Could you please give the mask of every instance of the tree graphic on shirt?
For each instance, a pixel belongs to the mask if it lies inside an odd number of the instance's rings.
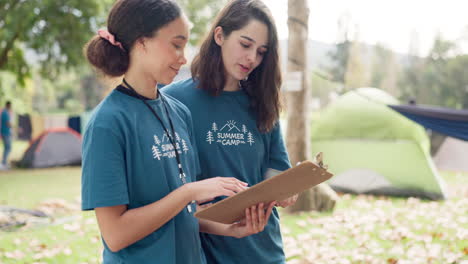
[[[176,141],[180,141],[180,137],[178,133],[176,131],[175,133]]]
[[[242,125],[242,131],[243,133],[247,133],[248,131],[246,127],[246,125]]]
[[[249,131],[248,135],[248,139],[247,142],[250,143],[250,147],[254,142],[255,144],[254,138],[253,140],[253,136]]]
[[[217,125],[214,121],[212,125],[212,130],[215,132],[218,130]]]
[[[207,143],[208,141],[210,145],[214,140],[213,135],[211,131],[208,131],[207,136]]]
[[[187,151],[189,150],[185,140],[182,140],[182,149],[184,152],[185,153],[189,152]]]
[[[153,158],[156,159],[160,160],[162,155],[157,146],[153,145],[152,148]]]
[[[154,134],[154,140],[155,144],[160,145],[161,143],[161,142],[156,134],[155,136]]]

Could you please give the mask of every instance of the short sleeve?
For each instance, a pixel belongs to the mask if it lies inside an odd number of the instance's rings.
[[[268,168],[271,168],[276,170],[283,171],[289,169],[291,166],[289,158],[284,141],[282,134],[280,122],[278,122],[273,129],[271,133],[269,160]]]
[[[82,150],[82,210],[91,210],[97,207],[105,207],[125,204],[129,203],[128,189],[126,177],[125,160],[125,146],[123,137],[119,137],[109,129],[90,125],[86,131],[83,141]]]

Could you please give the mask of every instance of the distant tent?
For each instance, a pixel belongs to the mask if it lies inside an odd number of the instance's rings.
[[[68,127],[68,116],[65,114],[51,114],[43,116],[44,120],[44,127],[47,131],[48,129],[61,128]]]
[[[341,96],[321,113],[320,118],[313,123],[311,132],[312,136],[312,151],[317,152],[321,151],[324,153],[325,163],[329,164],[329,170],[336,175],[328,182],[333,189],[345,192],[384,195],[405,196],[415,196],[432,199],[442,199],[446,197],[443,183],[436,170],[429,153],[429,140],[423,128],[386,106],[390,104],[395,105],[399,102],[390,95],[381,90],[373,88],[362,88],[349,92]]]
[[[439,149],[434,158],[435,165],[438,169],[443,170],[457,172],[468,172],[468,142],[457,139],[451,137],[447,137]]]
[[[58,128],[47,130],[41,135],[32,141],[29,147],[25,152],[22,159],[18,164],[20,167],[33,168],[40,168],[60,166],[81,165],[81,136],[73,130],[69,128]]]
[[[68,120],[68,127],[81,134],[81,117],[79,116],[70,116]]]
[[[27,140],[27,141],[31,140],[32,132],[32,125],[30,117],[28,114],[24,114],[26,115],[18,115],[18,139],[21,140]]]

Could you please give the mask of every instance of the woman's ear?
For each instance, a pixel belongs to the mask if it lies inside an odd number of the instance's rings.
[[[214,36],[213,36],[216,43],[217,44],[221,47],[224,41],[224,34],[223,30],[221,26],[219,26],[215,28],[214,32]]]
[[[147,39],[144,37],[142,37],[136,40],[134,46],[135,44],[135,49],[138,50],[145,52],[146,52],[146,44],[145,46]]]

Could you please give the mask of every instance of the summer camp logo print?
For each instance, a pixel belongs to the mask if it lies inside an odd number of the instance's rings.
[[[210,129],[207,133],[207,137],[206,140],[209,144],[216,143],[220,144],[224,146],[230,145],[239,146],[237,145],[247,144],[251,146],[255,143],[253,135],[247,128],[244,124],[238,126],[234,120],[229,120],[226,124],[219,128],[217,123],[213,122]]]
[[[154,140],[154,144],[152,146],[152,153],[154,159],[161,160],[161,158],[175,158],[175,151],[173,145],[172,145],[169,137],[172,137],[172,135],[168,135],[165,131],[160,139],[157,135],[153,136]],[[186,153],[190,150],[189,149],[185,140],[180,138],[179,134],[176,131],[175,135],[175,139],[176,149],[179,154]]]

